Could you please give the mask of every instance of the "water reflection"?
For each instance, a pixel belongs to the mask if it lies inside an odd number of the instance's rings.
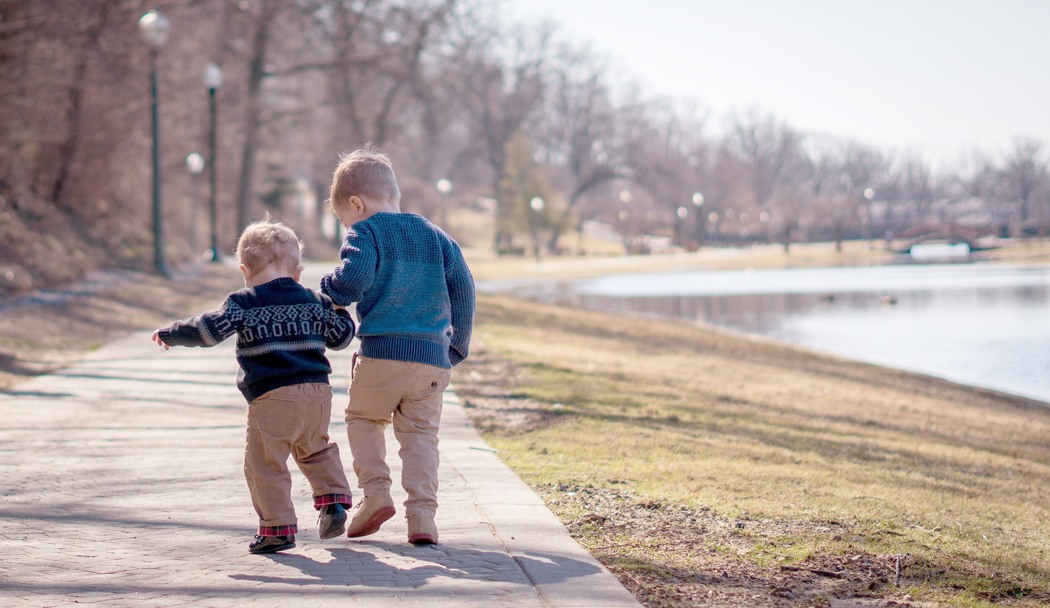
[[[752,333],[756,333],[864,361],[925,373],[964,383],[1010,392],[1050,402],[1050,268],[995,265],[910,266],[762,271],[671,273],[618,276],[530,288],[531,296],[611,312],[649,315],[713,324]]]
[[[783,294],[723,296],[687,296],[629,297],[578,294],[563,300],[587,308],[612,312],[648,315],[714,324],[750,332],[770,335],[779,330],[789,315],[822,307],[821,296],[813,294]]]

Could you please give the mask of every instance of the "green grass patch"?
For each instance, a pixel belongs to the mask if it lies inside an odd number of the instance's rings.
[[[488,425],[487,439],[513,469],[537,490],[580,540],[644,598],[650,580],[657,606],[668,575],[702,586],[709,571],[731,567],[770,579],[796,572],[828,582],[813,597],[865,593],[952,605],[1046,605],[1050,598],[1050,409],[1025,400],[969,389],[938,380],[817,355],[802,350],[678,323],[621,317],[484,295],[479,301],[477,330],[480,358],[457,369],[457,387],[472,410],[499,418],[500,396],[475,397],[474,387],[502,383],[516,410],[536,413],[542,423]],[[870,576],[863,591],[846,584],[860,563]],[[514,373],[486,369],[486,360],[504,362]]]

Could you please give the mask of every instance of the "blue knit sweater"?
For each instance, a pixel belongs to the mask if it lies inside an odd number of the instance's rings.
[[[229,295],[219,310],[177,322],[158,332],[160,339],[168,345],[209,347],[237,333],[236,357],[241,368],[236,385],[249,402],[275,388],[304,383],[328,383],[331,366],[325,355],[325,347],[339,350],[347,347],[355,335],[355,323],[344,310],[335,309],[330,299],[301,285],[290,277],[277,279],[255,287],[242,289]]]
[[[353,225],[348,231],[340,252],[341,266],[321,280],[321,291],[339,305],[348,305],[356,301],[359,322],[360,354],[372,358],[416,362],[447,368],[456,365],[468,356],[475,306],[475,292],[473,279],[457,244],[443,231],[421,216],[407,213],[379,213]]]

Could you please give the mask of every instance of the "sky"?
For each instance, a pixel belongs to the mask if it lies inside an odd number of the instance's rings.
[[[978,149],[994,155],[1007,153],[1018,137],[1031,137],[1050,145],[1050,0],[509,0],[514,17],[528,22],[553,21],[565,37],[604,56],[650,94],[699,101],[710,113],[709,127],[717,136],[728,116],[753,109],[773,116],[798,130],[847,138],[885,150],[915,152],[935,163],[952,163]]]

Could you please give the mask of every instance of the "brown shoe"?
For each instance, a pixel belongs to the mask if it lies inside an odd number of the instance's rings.
[[[422,514],[408,515],[408,539],[410,543],[417,545],[429,545],[438,543],[438,533],[433,516]]]
[[[391,518],[396,513],[391,496],[387,491],[364,497],[359,505],[355,514],[348,527],[348,537],[357,538],[373,534],[379,530],[382,524]]]

